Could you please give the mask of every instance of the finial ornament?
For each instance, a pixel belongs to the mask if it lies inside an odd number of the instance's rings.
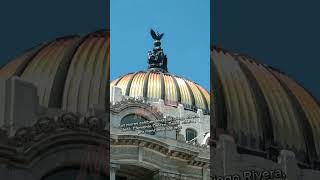
[[[160,40],[163,38],[164,34],[165,33],[160,33],[156,32],[152,29],[151,28],[150,33],[154,41],[154,46],[153,50],[148,52],[148,65],[149,63],[148,69],[150,70],[154,70],[158,71],[167,72],[167,58],[163,51],[162,47],[161,49],[161,44]]]

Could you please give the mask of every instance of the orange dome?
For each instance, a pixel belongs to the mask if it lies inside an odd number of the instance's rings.
[[[109,76],[109,32],[99,31],[100,32],[91,33],[83,37],[77,36],[70,36],[57,39],[51,42],[45,43],[33,48],[10,62],[0,69],[0,77],[5,79],[14,76],[18,76],[35,84],[38,88],[38,93],[40,104],[47,107],[61,108],[66,111],[86,113],[90,105],[94,104],[106,107],[107,100],[106,95]]]
[[[275,147],[278,149],[289,149],[295,152],[298,159],[305,162],[313,162],[320,158],[320,107],[315,98],[296,82],[277,70],[268,66],[257,63],[253,58],[246,56],[233,53],[221,48],[211,48],[211,69],[213,73],[212,83],[214,97],[213,108],[212,107],[216,127],[224,130],[234,135],[239,145],[245,147],[267,151],[271,147]]]
[[[141,71],[124,75],[111,82],[110,88],[116,86],[121,88],[123,95],[134,97],[143,97],[143,98],[155,101],[162,99],[164,100],[165,104],[170,105],[176,106],[179,104],[183,104],[186,109],[193,110],[202,109],[204,113],[209,113],[210,100],[209,93],[203,88],[199,85],[189,80],[170,74],[166,72],[150,70],[148,71]]]

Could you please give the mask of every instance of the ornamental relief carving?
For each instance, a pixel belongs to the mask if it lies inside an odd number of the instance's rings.
[[[76,132],[83,133],[93,133],[97,134],[106,138],[106,141],[109,141],[109,128],[107,131],[105,128],[107,124],[107,120],[93,116],[85,117],[80,115],[76,113],[65,113],[60,116],[54,117],[40,117],[37,121],[33,126],[29,127],[23,127],[18,129],[15,133],[13,137],[9,137],[6,132],[0,133],[1,137],[0,139],[2,143],[6,143],[9,147],[14,148],[25,149],[29,147],[34,143],[48,139],[52,136],[56,136],[63,133],[69,132],[78,133]]]
[[[139,98],[127,97],[125,98],[124,98],[119,102],[118,102],[115,104],[110,106],[110,112],[113,114],[118,114],[122,112],[126,109],[136,109],[140,112],[137,112],[137,114],[143,114],[147,112],[151,113],[152,114],[157,118],[155,119],[162,119],[164,116],[158,109],[150,104],[151,103],[146,102]]]

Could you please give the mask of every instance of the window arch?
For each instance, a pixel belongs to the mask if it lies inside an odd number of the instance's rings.
[[[137,123],[142,122],[149,121],[149,120],[142,116],[137,114],[129,114],[122,118],[120,122],[120,126],[127,124]],[[152,130],[152,132],[146,132],[146,134],[150,134],[153,135],[155,134],[154,129],[153,127],[149,128],[145,128],[144,130]],[[129,128],[133,131],[134,130],[133,126],[132,126]],[[149,125],[153,126],[151,125],[153,124],[149,123],[145,125]]]
[[[196,138],[197,136],[197,131],[191,128],[187,128],[186,131],[186,141],[190,141]],[[197,140],[194,141],[197,142]]]

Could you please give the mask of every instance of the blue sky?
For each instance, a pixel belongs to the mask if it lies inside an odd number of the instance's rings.
[[[0,7],[0,20],[1,24],[0,33],[0,64],[4,64],[8,61],[23,53],[27,50],[41,43],[53,40],[56,38],[76,34],[84,35],[88,33],[103,29],[108,29],[109,25],[109,3],[105,0],[92,0],[88,1],[70,0],[59,0],[51,1],[35,0],[29,1],[11,0],[9,1],[2,1]]]
[[[320,63],[319,59],[320,25],[318,22],[320,14],[319,9],[320,1],[308,1],[306,4],[301,1],[281,1],[277,0],[259,1],[219,0],[211,2],[211,11],[212,39],[213,43],[222,47],[238,52],[246,54],[257,59],[259,62],[267,64],[280,70],[301,84],[320,100],[320,76],[319,69]]]
[[[173,74],[181,76],[190,79],[199,84],[208,90],[210,89],[210,63],[209,59],[210,55],[210,4],[209,0],[153,0],[110,0],[110,20],[111,50],[110,48],[111,70],[110,75],[112,80],[126,73],[147,69],[147,52],[153,48],[153,41],[150,35],[150,28],[154,28],[157,31],[165,33],[162,42],[162,47],[168,58],[168,71]]]

